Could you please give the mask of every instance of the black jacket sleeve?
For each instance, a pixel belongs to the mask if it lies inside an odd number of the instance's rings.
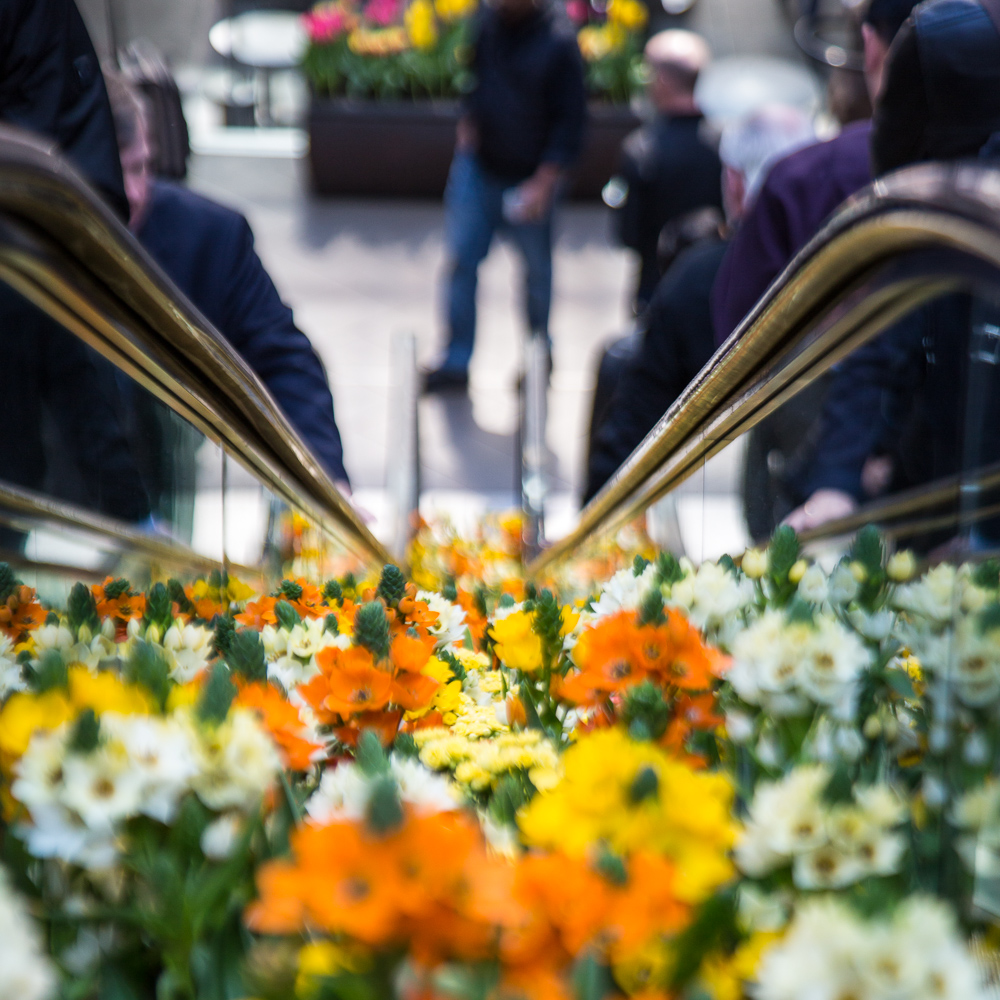
[[[74,0],[0,0],[0,121],[52,138],[82,174],[103,193],[123,221],[129,217],[112,115],[97,56]]]
[[[549,71],[548,88],[548,101],[550,113],[550,129],[541,162],[556,164],[563,168],[569,168],[576,162],[582,149],[587,113],[586,95],[581,58],[578,46],[574,38],[561,36]]]
[[[291,310],[284,304],[255,251],[252,231],[243,216],[234,215],[230,241],[231,263],[225,289],[220,330],[266,385],[295,427],[316,453],[333,479],[347,481],[341,438],[335,420],[332,396],[322,364],[306,335],[295,326]]]

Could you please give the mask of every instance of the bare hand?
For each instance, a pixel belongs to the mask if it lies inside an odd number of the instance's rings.
[[[814,528],[833,520],[847,516],[855,511],[858,505],[851,495],[843,491],[831,489],[823,489],[815,491],[807,502],[789,514],[783,523],[793,528],[797,533]]]
[[[888,456],[870,456],[864,463],[861,475],[861,484],[865,494],[871,497],[879,496],[887,492],[892,480],[894,464],[892,459]]]
[[[528,222],[538,222],[544,219],[550,210],[560,175],[559,168],[551,164],[542,164],[535,173],[518,187],[520,202],[519,221]]]
[[[456,150],[461,153],[474,153],[478,146],[478,130],[474,121],[470,118],[466,116],[459,119],[457,124],[456,135]]]

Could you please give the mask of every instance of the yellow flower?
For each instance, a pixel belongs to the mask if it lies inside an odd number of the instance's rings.
[[[561,617],[562,625],[560,631],[560,635],[564,637],[570,634],[576,627],[580,618],[580,612],[574,609],[570,606],[564,606],[561,611]]]
[[[741,1000],[746,994],[745,986],[754,980],[764,952],[782,936],[776,932],[754,932],[749,939],[741,944],[731,956],[710,955],[704,960],[699,975],[700,983],[713,1000]]]
[[[589,62],[596,62],[615,52],[619,51],[624,47],[627,35],[625,29],[619,24],[610,21],[601,26],[589,25],[581,28],[577,37],[579,47],[584,58]]]
[[[169,691],[166,704],[167,712],[171,713],[180,708],[188,708],[196,706],[201,694],[201,684],[197,681],[192,681],[186,684],[173,686]]]
[[[501,662],[509,668],[529,672],[540,669],[543,664],[541,639],[533,630],[533,617],[524,611],[518,610],[493,623],[489,631],[496,644],[496,652]]]
[[[64,691],[51,690],[38,695],[21,691],[12,695],[0,712],[0,754],[5,758],[18,758],[24,754],[35,731],[52,731],[76,715],[75,711]]]
[[[477,6],[477,0],[435,0],[434,7],[437,16],[446,23],[452,23],[463,19],[472,14]]]
[[[487,670],[490,666],[489,658],[483,653],[476,652],[472,650],[461,647],[452,650],[453,653],[466,670]]]
[[[415,48],[425,50],[432,48],[437,43],[438,35],[433,3],[429,0],[412,0],[405,13],[405,24],[410,40]]]
[[[620,25],[625,31],[636,32],[640,30],[647,24],[648,14],[645,6],[637,0],[610,0],[607,9],[608,21],[616,25]]]
[[[474,791],[482,791],[490,787],[494,780],[494,775],[475,761],[463,761],[455,770],[455,780],[461,784],[469,785]]]
[[[356,28],[348,37],[348,48],[356,54],[378,56],[388,56],[405,51],[410,45],[406,30],[398,26],[382,29]],[[345,590],[345,597],[349,597],[353,600],[357,593],[363,593],[368,583],[359,583],[350,594]]]
[[[421,670],[422,674],[431,678],[442,684],[448,683],[452,680],[453,676],[451,667],[436,656],[431,656]]]
[[[111,672],[92,673],[83,665],[69,667],[69,689],[71,701],[77,709],[90,708],[98,715],[111,711],[126,715],[149,714],[155,709],[151,697],[143,688],[125,683]]]
[[[559,850],[583,858],[601,841],[622,857],[639,848],[662,852],[677,864],[676,896],[684,902],[697,903],[730,878],[734,869],[727,855],[738,831],[731,817],[732,787],[725,775],[697,772],[651,743],[632,741],[622,730],[615,728],[588,733],[562,755],[563,780],[548,790],[543,790],[519,813],[518,824],[527,845]],[[547,766],[540,759],[535,766]]]
[[[370,966],[370,957],[358,948],[335,944],[328,941],[320,941],[307,944],[298,952],[298,973],[295,986],[295,993],[300,996],[308,996],[317,991],[318,985],[315,980],[324,977],[329,977],[341,972],[360,973],[367,971]]]

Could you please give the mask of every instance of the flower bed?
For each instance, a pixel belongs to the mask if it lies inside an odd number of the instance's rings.
[[[220,576],[188,587],[166,580],[140,595],[123,579],[74,588],[65,609],[43,608],[33,591],[0,566],[0,789],[4,810],[0,934],[0,997],[41,998],[60,982],[64,997],[454,998],[753,997],[985,998],[983,971],[996,961],[985,895],[973,876],[991,871],[1000,818],[995,718],[1000,706],[1000,564],[934,568],[918,579],[908,553],[887,559],[877,535],[866,531],[830,574],[802,558],[794,534],[782,528],[766,551],[695,567],[664,554],[620,570],[567,603],[520,578],[514,527],[499,521],[473,542],[426,528],[414,552],[420,590],[392,566],[374,580],[286,581],[266,596]]]
[[[320,194],[384,195],[439,197],[443,192],[452,154],[459,111],[458,99],[472,85],[467,63],[474,0],[367,0],[336,0],[318,5],[304,17],[310,40],[302,65],[313,92],[309,118],[312,187]],[[578,1],[566,7],[578,26],[591,103],[589,135],[574,177],[573,195],[594,198],[614,171],[621,140],[638,124],[627,103],[641,82],[641,32],[645,24],[645,8],[635,0],[613,0],[602,14]]]

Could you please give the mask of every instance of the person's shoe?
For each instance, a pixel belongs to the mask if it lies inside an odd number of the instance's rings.
[[[456,369],[438,368],[425,371],[423,375],[423,393],[434,393],[456,389],[467,389],[469,381],[468,371],[464,369]]]

